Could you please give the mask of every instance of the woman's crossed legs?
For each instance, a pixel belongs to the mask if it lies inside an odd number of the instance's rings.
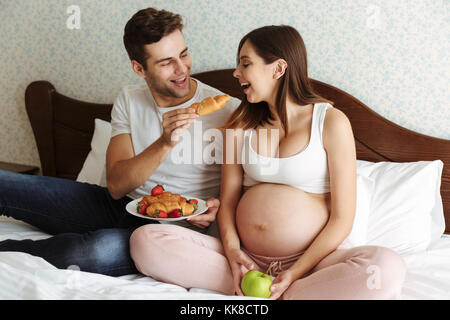
[[[233,280],[230,267],[219,239],[184,228],[172,225],[146,225],[135,230],[130,239],[130,252],[137,268],[140,272],[157,280],[182,286],[186,288],[202,288],[216,291],[229,295],[234,294]],[[362,246],[349,249],[340,249],[336,250],[323,259],[308,275],[293,282],[281,298],[294,300],[309,299],[390,299],[398,298],[405,275],[405,265],[401,257],[395,252],[386,248],[375,246]],[[265,272],[278,261],[279,271],[286,269],[296,261],[290,257],[270,258],[253,255],[246,251],[258,266],[259,270]]]

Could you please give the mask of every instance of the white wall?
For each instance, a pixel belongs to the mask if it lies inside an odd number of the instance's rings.
[[[234,67],[237,44],[242,36],[256,27],[272,24],[290,24],[297,28],[304,38],[308,53],[310,76],[345,90],[390,120],[417,132],[450,140],[449,40],[450,36],[449,15],[449,1],[360,1],[307,0],[303,1],[233,0],[216,1],[206,0],[155,1],[83,0],[0,0],[0,161],[40,165],[33,135],[25,112],[24,92],[27,85],[34,80],[48,80],[63,94],[82,100],[103,103],[112,103],[122,86],[143,81],[132,72],[122,41],[124,25],[135,12],[150,5],[180,13],[185,19],[185,35],[193,60],[193,72]],[[77,5],[81,11],[80,29],[67,29],[66,22],[70,15],[66,11],[70,5]]]

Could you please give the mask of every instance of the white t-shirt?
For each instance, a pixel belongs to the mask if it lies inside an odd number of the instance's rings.
[[[210,198],[219,196],[222,156],[222,136],[217,127],[224,125],[230,114],[241,104],[239,99],[232,97],[224,108],[214,113],[198,118],[182,135],[178,144],[174,147],[166,158],[145,183],[128,194],[130,198],[135,199],[149,194],[152,188],[159,184],[163,186],[166,191],[195,197],[206,200]],[[162,134],[162,114],[166,112],[181,108],[185,108],[210,96],[222,95],[222,92],[195,79],[197,83],[197,89],[192,99],[178,106],[165,108],[158,107],[146,83],[124,87],[114,103],[111,115],[111,124],[112,128],[111,137],[126,133],[131,135],[135,155],[139,154],[158,139]]]

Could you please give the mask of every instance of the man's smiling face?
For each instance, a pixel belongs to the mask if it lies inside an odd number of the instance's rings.
[[[178,29],[163,38],[157,42],[143,46],[149,58],[145,61],[147,68],[144,72],[146,76],[146,81],[156,100],[169,101],[176,101],[187,97],[191,92],[192,87],[190,79],[191,59],[182,32]]]

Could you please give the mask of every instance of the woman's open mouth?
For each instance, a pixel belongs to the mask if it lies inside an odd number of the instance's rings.
[[[241,83],[241,87],[242,87],[244,93],[247,93],[248,90],[251,85],[250,83]]]

